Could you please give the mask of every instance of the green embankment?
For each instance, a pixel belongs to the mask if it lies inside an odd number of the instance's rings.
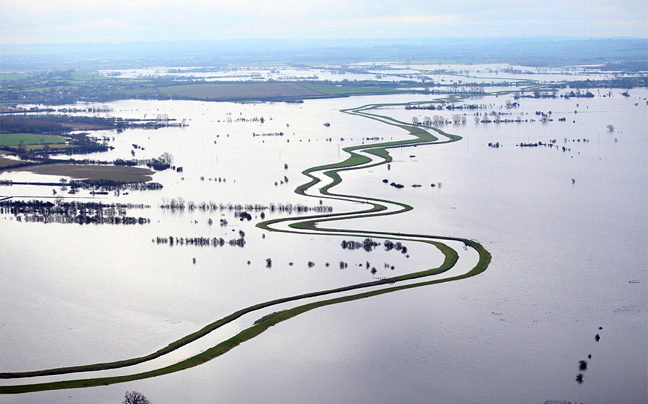
[[[366,112],[389,104],[375,104],[342,111],[399,127],[409,132],[414,137],[408,140],[368,145],[351,146],[344,149],[351,156],[342,162],[310,168],[302,172],[311,180],[295,189],[297,194],[308,195],[308,191],[321,181],[315,174],[321,173],[330,179],[329,183],[320,189],[317,197],[344,200],[369,204],[369,208],[357,211],[275,219],[256,224],[264,230],[301,234],[337,235],[379,238],[428,243],[441,251],[445,257],[442,266],[386,279],[279,299],[254,305],[231,314],[149,355],[116,362],[29,372],[0,374],[0,378],[14,378],[51,375],[119,368],[141,363],[164,355],[177,349],[246,314],[283,303],[384,285],[384,288],[318,301],[284,310],[262,318],[253,325],[234,336],[199,354],[172,365],[146,372],[131,375],[0,387],[0,394],[10,394],[49,390],[98,386],[137,380],[176,372],[196,366],[218,357],[244,342],[259,335],[270,327],[298,315],[320,307],[381,295],[387,293],[464,279],[485,272],[492,257],[478,242],[464,238],[415,234],[352,230],[336,228],[318,228],[319,223],[345,219],[374,217],[397,214],[413,209],[410,205],[399,202],[366,197],[330,193],[332,188],[342,182],[341,171],[362,169],[388,163],[392,160],[387,149],[425,144],[454,142],[462,138],[433,129],[448,140],[442,141],[422,128],[402,122],[386,116],[371,114]],[[457,252],[442,241],[461,242],[478,253],[479,261],[469,272],[453,276],[400,285],[395,283],[441,274],[454,267],[459,257]],[[288,230],[274,227],[283,223],[288,225]],[[375,156],[377,160],[358,154],[362,152]]]

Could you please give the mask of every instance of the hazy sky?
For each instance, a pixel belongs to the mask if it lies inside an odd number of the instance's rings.
[[[648,37],[648,0],[416,0],[257,0],[4,0],[0,0],[0,43],[67,42],[114,42],[253,38],[308,39],[366,38],[491,37],[566,36],[575,37],[616,37],[623,36]]]

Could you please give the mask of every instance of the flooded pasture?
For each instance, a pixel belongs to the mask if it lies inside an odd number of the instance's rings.
[[[391,163],[341,173],[343,181],[330,192],[405,203],[415,209],[398,215],[337,220],[321,226],[368,231],[457,237],[478,240],[493,256],[489,269],[477,276],[318,308],[279,324],[216,359],[197,367],[158,377],[107,386],[1,396],[5,403],[118,403],[126,390],[138,390],[155,403],[196,402],[382,402],[509,403],[566,400],[588,403],[646,402],[647,348],[646,298],[648,175],[647,91],[634,89],[628,98],[615,89],[586,99],[518,99],[519,107],[507,108],[512,93],[457,101],[485,105],[474,112],[408,110],[402,105],[381,106],[368,112],[411,123],[413,117],[465,114],[467,123],[440,125],[441,130],[464,137],[460,142],[390,148]],[[364,105],[436,100],[434,96],[402,95],[310,100],[300,103],[225,103],[127,100],[109,103],[113,115],[131,119],[160,114],[189,122],[187,127],[102,132],[115,149],[94,157],[105,160],[153,157],[169,151],[182,172],[167,170],[154,174],[164,189],[92,196],[87,190],[71,196],[55,188],[67,200],[149,205],[130,213],[149,218],[151,223],[128,225],[83,225],[18,221],[14,214],[1,214],[0,324],[2,328],[0,370],[16,372],[112,361],[148,354],[239,309],[265,301],[415,272],[441,265],[444,255],[429,244],[403,241],[408,254],[378,246],[371,250],[342,248],[342,240],[362,242],[365,237],[335,234],[285,234],[254,227],[263,218],[278,218],[298,213],[296,206],[330,207],[334,213],[363,209],[364,203],[297,195],[294,188],[306,182],[305,169],[347,159],[343,147],[409,139],[406,130],[339,111]],[[161,360],[127,371],[133,373],[181,360],[235,334],[275,308],[246,316]],[[56,200],[51,188],[17,185],[0,187],[0,198]],[[521,118],[519,123],[478,123],[473,117],[493,112]],[[160,242],[167,239],[223,238],[223,246]],[[464,271],[475,265],[476,254],[455,242]],[[213,204],[219,209],[162,209],[161,205],[181,200],[187,205]],[[0,174],[0,180],[44,179],[25,172]],[[582,383],[576,382],[579,361],[592,355]],[[537,111],[551,112],[551,120],[542,123]],[[265,209],[236,209],[236,205],[263,205]],[[25,380],[2,380],[1,385],[24,384]],[[243,248],[227,241],[245,239]],[[251,220],[239,217],[242,210],[251,214]]]

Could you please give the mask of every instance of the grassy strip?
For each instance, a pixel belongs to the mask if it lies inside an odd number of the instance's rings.
[[[477,275],[485,270],[490,262],[491,256],[481,245],[475,242],[470,242],[470,246],[478,252],[480,258],[477,265],[470,271],[462,275],[412,284],[396,286],[332,299],[315,302],[279,312],[261,319],[254,325],[242,331],[236,335],[195,356],[166,367],[136,374],[92,379],[64,381],[17,386],[10,386],[0,387],[0,394],[14,394],[49,390],[94,387],[137,380],[164,375],[188,369],[202,364],[223,355],[240,344],[257,336],[271,327],[296,316],[317,308],[362,299],[413,288],[454,281]],[[450,269],[454,264],[447,261],[438,269],[441,271]]]
[[[314,309],[335,304],[367,298],[410,288],[460,279],[484,271],[490,260],[490,255],[482,247],[480,251],[480,260],[477,266],[469,273],[456,277],[434,280],[415,284],[398,286],[315,302],[278,312],[260,319],[252,326],[242,331],[236,335],[197,355],[174,364],[162,368],[136,374],[119,376],[80,380],[74,380],[16,386],[8,386],[0,387],[0,394],[14,394],[40,391],[101,386],[159,376],[184,370],[200,365],[224,354],[244,342],[257,336],[272,326]],[[442,265],[434,270],[422,271],[427,272],[432,271],[436,273],[445,272],[454,266],[458,257],[446,255],[446,259]],[[444,252],[454,251],[445,245]],[[482,257],[482,250],[486,254]]]
[[[0,394],[14,394],[59,389],[90,387],[112,384],[158,376],[183,370],[199,365],[215,358],[227,352],[241,343],[255,337],[271,326],[305,312],[321,306],[369,297],[375,294],[382,294],[381,291],[373,291],[309,304],[286,310],[261,318],[251,327],[207,350],[197,355],[166,367],[132,375],[32,384],[16,386],[0,386]],[[146,358],[149,360],[162,355],[161,351],[172,351],[207,334],[212,331],[244,315],[260,309],[287,302],[364,288],[389,284],[399,280],[413,279],[442,273],[452,268],[458,260],[458,256],[454,250],[442,244],[427,240],[425,242],[435,245],[441,250],[445,257],[443,264],[439,267],[394,278],[353,285],[330,290],[310,293],[271,301],[255,305],[236,312],[210,325],[171,344],[162,350],[145,357],[111,363],[124,365],[118,366],[104,367],[108,364],[99,364],[76,367],[54,369],[18,374],[4,374],[5,376],[20,375],[15,377],[42,376],[58,374],[102,370],[133,365],[133,361]],[[396,287],[391,291],[398,290],[405,287]]]
[[[154,359],[179,348],[238,318],[244,314],[276,304],[298,299],[320,295],[320,294],[307,296],[302,295],[284,300],[268,302],[264,304],[247,308],[215,322],[198,331],[170,344],[166,347],[151,354],[145,356],[122,361],[82,366],[67,367],[40,371],[15,373],[6,373],[0,374],[0,378],[12,378],[40,376],[100,370],[130,366]],[[356,167],[371,161],[368,157],[355,154],[352,150],[362,148],[357,146],[345,148],[352,156],[340,163],[316,167],[303,171],[314,180],[297,188],[296,193],[305,195],[305,190],[320,181],[309,173],[325,169],[338,169]],[[269,229],[269,225],[286,219],[280,219],[259,224],[261,228]],[[374,204],[373,208],[366,212],[378,212],[387,208],[383,206]],[[336,173],[329,171],[330,175],[335,175],[334,183],[329,186],[329,188],[342,181]],[[304,228],[314,228],[314,223],[304,223]],[[322,292],[325,293],[338,293],[340,289]],[[321,218],[334,215],[320,215],[315,217]],[[355,287],[373,286],[364,284]],[[358,212],[351,212],[351,214],[358,214]]]
[[[204,336],[221,327],[245,315],[261,309],[288,302],[309,298],[350,291],[362,288],[387,284],[398,280],[413,279],[412,275],[416,277],[427,276],[440,273],[452,267],[456,262],[458,258],[455,251],[442,244],[431,241],[425,241],[437,247],[445,256],[444,263],[440,268],[432,269],[413,274],[408,274],[401,277],[351,285],[338,288],[286,297],[253,305],[235,312],[210,324],[199,330],[180,339],[153,353],[140,357],[119,361],[79,366],[66,367],[28,372],[10,372],[0,373],[0,378],[5,379],[44,376],[113,369],[136,365],[165,355]],[[419,235],[410,235],[414,237],[426,237]],[[0,392],[4,392],[4,387],[0,387]]]
[[[299,295],[258,304],[236,312],[207,326],[200,330],[170,344],[166,347],[146,356],[116,362],[29,372],[0,374],[2,378],[37,376],[110,369],[134,365],[159,357],[199,338],[245,314],[267,307],[286,302],[386,284],[439,274],[452,268],[459,259],[456,251],[444,244],[431,240],[436,239],[462,242],[477,251],[480,257],[476,266],[470,271],[462,275],[412,284],[397,286],[311,303],[263,317],[252,326],[233,337],[195,356],[166,367],[133,375],[14,386],[0,387],[0,394],[11,394],[37,391],[97,386],[124,382],[162,375],[190,368],[220,356],[242,343],[258,335],[275,324],[316,308],[411,288],[463,279],[485,271],[491,260],[490,254],[477,242],[461,238],[365,231],[360,234],[350,230],[340,229],[318,229],[315,223],[344,219],[401,213],[413,208],[408,205],[393,201],[365,198],[373,201],[370,209],[360,212],[318,215],[300,218],[298,222],[290,224],[290,228],[302,231],[272,229],[273,224],[296,220],[291,218],[276,219],[258,223],[258,227],[268,230],[302,234],[341,234],[363,236],[370,234],[383,238],[395,236],[404,240],[424,242],[435,245],[445,256],[444,263],[440,267],[387,279],[323,291]],[[351,155],[348,159],[340,163],[310,168],[302,172],[312,179],[294,191],[305,196],[308,189],[321,181],[311,173],[321,171],[333,180],[319,191],[325,196],[354,201],[361,198],[355,196],[330,194],[328,190],[343,181],[337,172],[344,170],[357,169],[383,164],[391,160],[387,148],[431,142],[438,139],[426,131],[388,117],[359,112],[367,109],[367,106],[348,111],[373,119],[404,128],[417,138],[403,142],[389,142],[377,145],[348,147],[344,149]],[[373,160],[354,152],[361,149],[380,158],[381,162],[370,164]],[[377,201],[399,206],[400,210],[384,212],[388,208]],[[436,130],[454,142],[461,138]],[[422,238],[427,240],[417,240],[410,237]]]

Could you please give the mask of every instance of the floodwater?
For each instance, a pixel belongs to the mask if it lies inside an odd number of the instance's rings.
[[[328,80],[338,82],[344,80],[352,81],[357,80],[429,82],[433,81],[450,83],[473,82],[493,84],[529,80],[533,80],[544,83],[555,83],[566,80],[580,81],[609,79],[624,73],[618,72],[603,72],[596,70],[588,70],[580,66],[531,68],[522,66],[503,64],[475,64],[469,65],[443,64],[404,65],[397,63],[383,62],[359,63],[341,66],[328,66],[327,68],[297,67],[283,65],[273,66],[256,66],[224,68],[194,68],[190,67],[170,68],[163,66],[152,68],[105,70],[99,72],[105,75],[117,75],[122,78],[143,78],[164,77],[182,80],[219,81],[266,81],[270,80],[281,81],[321,81]]]
[[[590,99],[520,99],[520,108],[504,108],[511,96],[488,96],[464,102],[489,105],[479,112],[507,112],[536,122],[475,124],[470,110],[466,124],[444,125],[441,129],[464,137],[460,142],[391,150],[392,164],[347,172],[334,192],[394,200],[415,206],[407,214],[335,222],[335,227],[462,237],[479,240],[494,256],[489,269],[479,276],[317,309],[280,324],[218,358],[199,367],[161,377],[104,387],[0,396],[2,403],[120,403],[126,390],[138,390],[155,403],[337,402],[342,403],[513,403],[558,400],[588,403],[644,403],[647,398],[647,363],[648,173],[647,90],[632,90],[629,98],[614,90]],[[150,217],[151,224],[127,226],[90,226],[17,222],[11,215],[0,215],[0,241],[3,246],[0,276],[0,371],[22,371],[123,359],[150,353],[240,308],[271,299],[373,280],[374,276],[399,275],[439,265],[444,257],[432,247],[408,241],[409,257],[394,251],[343,250],[340,241],[359,238],[271,233],[255,228],[260,212],[252,212],[253,221],[239,221],[230,210],[170,212],[158,206],[177,197],[196,202],[320,205],[319,199],[297,196],[292,190],[307,179],[299,173],[309,167],[343,160],[343,146],[407,138],[402,130],[338,110],[368,104],[426,100],[422,96],[400,95],[306,101],[302,104],[268,103],[246,104],[181,101],[121,101],[108,104],[116,116],[140,118],[166,114],[171,118],[187,119],[189,127],[100,133],[110,138],[114,151],[91,156],[98,159],[147,158],[170,152],[184,173],[168,170],[153,176],[165,189],[95,197],[83,192],[74,198],[146,204],[151,208],[130,210],[129,215]],[[202,247],[154,243],[155,237],[238,237],[245,232],[246,247]],[[1,187],[0,197],[52,197],[52,187]],[[459,112],[406,110],[399,106],[372,111],[410,122],[412,117]],[[322,199],[337,212],[363,208],[359,204]],[[230,324],[223,335],[241,330],[265,312]],[[557,147],[516,147],[517,143],[549,142],[555,138]],[[579,360],[589,360],[582,384],[576,382]],[[219,341],[218,335],[187,350],[200,351]],[[0,179],[34,178],[26,173],[4,173]],[[541,123],[535,111],[552,112],[553,121]],[[458,249],[469,268],[475,257]],[[400,190],[383,183],[383,179],[406,185]],[[265,212],[267,218],[281,217],[280,213]],[[24,382],[2,380],[1,386]],[[350,263],[342,271],[339,261]]]

